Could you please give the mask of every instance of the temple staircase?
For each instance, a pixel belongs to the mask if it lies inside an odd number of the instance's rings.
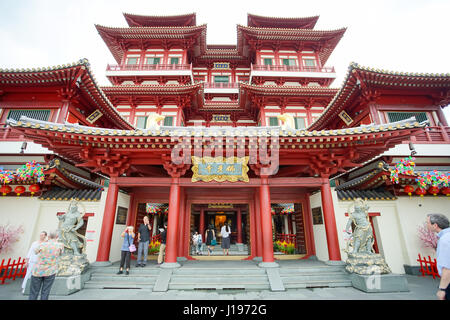
[[[84,289],[146,289],[154,291],[181,290],[205,290],[236,291],[243,290],[250,291],[261,290],[282,291],[290,289],[334,287],[347,287],[352,286],[349,274],[345,272],[344,266],[331,266],[319,261],[296,260],[284,261],[278,261],[280,268],[259,268],[256,262],[250,260],[232,261],[221,260],[223,261],[181,261],[182,267],[173,269],[167,269],[156,266],[154,261],[150,261],[145,268],[131,267],[129,275],[116,275],[119,269],[117,264],[112,266],[92,269],[90,280],[85,283]]]

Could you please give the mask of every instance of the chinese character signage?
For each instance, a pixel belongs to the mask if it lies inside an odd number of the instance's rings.
[[[346,125],[350,125],[353,121],[353,120],[343,109],[343,111],[339,113],[339,117],[344,121]]]
[[[192,182],[203,181],[208,182],[213,181],[222,182],[227,181],[234,182],[241,181],[248,182],[249,180],[247,173],[249,169],[248,166],[248,157],[239,158],[235,157],[226,158],[220,157],[199,157],[193,156],[192,159],[193,166],[192,167],[193,174],[192,178]]]
[[[229,115],[213,115],[212,118],[212,122],[231,122],[231,116]]]
[[[226,70],[230,69],[230,63],[226,62],[215,62],[213,66],[213,69],[228,69]]]
[[[102,112],[101,113],[98,109],[96,110],[90,115],[86,118],[87,121],[92,124],[93,123],[97,120],[103,115]]]

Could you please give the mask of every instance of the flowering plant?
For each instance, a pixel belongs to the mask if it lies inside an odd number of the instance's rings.
[[[274,243],[274,248],[276,251],[280,251],[286,254],[294,254],[295,252],[295,245],[293,242],[289,242],[283,241],[283,242],[279,240],[275,242]]]
[[[158,253],[160,248],[161,242],[157,240],[155,241],[152,240],[149,245],[149,249],[148,253],[151,254]]]
[[[410,156],[409,157],[401,159],[395,166],[395,168],[390,170],[391,174],[390,173],[390,178],[391,182],[399,184],[399,179],[398,175],[400,174],[413,175],[416,173],[414,172],[415,166],[415,158]]]
[[[433,249],[436,250],[437,246],[437,235],[433,232],[429,230],[428,229],[426,223],[425,223],[417,228],[419,238],[422,242],[425,247],[428,247]]]
[[[8,224],[4,225],[0,225],[0,253],[6,252],[10,250],[12,246],[15,242],[19,241],[19,235],[24,232],[23,227],[21,226],[17,227],[13,227]]]

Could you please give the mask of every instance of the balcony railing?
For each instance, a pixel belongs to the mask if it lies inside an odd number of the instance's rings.
[[[147,64],[141,65],[135,64],[137,65],[118,65],[108,64],[107,67],[106,71],[150,71],[173,70],[192,70],[192,64]]]
[[[204,88],[231,88],[235,89],[239,88],[239,83],[234,82],[232,83],[208,83],[208,82],[204,84]]]
[[[446,143],[450,144],[450,127],[448,126],[429,126],[431,127],[426,127],[423,132],[417,135],[411,137],[411,142],[419,144],[422,143],[442,143],[446,144]]]
[[[298,66],[276,65],[253,65],[252,63],[251,67],[251,71],[279,71],[300,72],[309,72],[330,73],[335,73],[335,71],[334,67],[322,67],[312,66],[314,67],[308,66]]]

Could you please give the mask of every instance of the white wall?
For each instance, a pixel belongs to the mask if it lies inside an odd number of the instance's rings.
[[[314,239],[315,246],[316,250],[316,255],[319,260],[325,261],[329,260],[328,249],[325,228],[325,223],[320,225],[313,225]],[[312,210],[312,208],[321,207],[322,209],[321,195],[320,191],[318,193],[311,195],[310,200],[310,206]],[[323,216],[323,209],[322,211],[322,218]]]

